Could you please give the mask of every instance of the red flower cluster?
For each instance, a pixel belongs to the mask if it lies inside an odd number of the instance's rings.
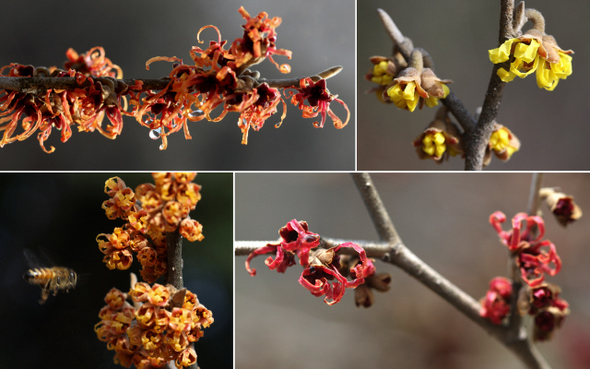
[[[105,297],[106,304],[99,313],[100,322],[96,324],[94,329],[100,341],[107,342],[107,349],[115,351],[114,362],[128,368],[133,364],[139,369],[164,368],[173,359],[177,368],[185,367],[195,364],[197,357],[193,343],[203,336],[203,329],[209,327],[214,321],[211,311],[198,302],[197,295],[185,289],[177,290],[172,285],[164,286],[155,283],[152,288],[146,283],[136,283],[128,295],[134,302],[134,306],[125,301],[128,296],[114,287]]]
[[[498,211],[491,215],[489,221],[498,233],[503,244],[507,246],[510,251],[516,255],[515,260],[521,272],[522,278],[529,286],[533,287],[537,286],[543,282],[546,273],[552,276],[556,275],[561,269],[561,260],[557,254],[555,245],[548,240],[541,240],[545,232],[544,220],[538,216],[530,216],[525,213],[517,213],[512,220],[512,230],[508,231],[503,231],[500,224],[506,221],[506,217],[503,213]],[[533,239],[535,231],[539,234]]]
[[[529,302],[528,300],[529,308],[528,314],[534,316],[534,325],[533,336],[535,340],[544,341],[551,338],[555,329],[559,328],[565,319],[565,316],[569,314],[569,304],[563,299],[559,297],[561,291],[558,285],[543,283],[535,288],[529,288],[528,292]]]
[[[485,297],[480,300],[481,307],[480,312],[481,316],[488,319],[495,324],[500,324],[503,320],[510,312],[510,304],[512,292],[512,286],[511,281],[503,277],[495,277],[490,281],[489,286],[490,287]]]
[[[544,222],[540,216],[529,216],[525,213],[517,213],[512,220],[512,229],[508,231],[503,231],[500,224],[506,221],[505,215],[499,211],[492,214],[489,220],[499,235],[502,242],[512,252],[512,256],[521,272],[522,279],[526,284],[518,295],[518,301],[513,300],[512,281],[502,277],[495,277],[490,283],[490,288],[485,297],[480,300],[481,306],[480,315],[488,319],[495,324],[500,324],[510,314],[511,304],[517,304],[520,315],[528,314],[534,317],[533,339],[538,340],[547,340],[551,337],[555,329],[559,327],[569,312],[568,303],[559,297],[560,287],[545,282],[545,273],[552,276],[558,273],[561,267],[561,261],[555,250],[555,245],[547,240],[541,241],[545,231]]]
[[[121,98],[115,78],[122,78],[122,70],[105,57],[104,50],[100,47],[95,47],[85,54],[79,55],[71,48],[66,54],[69,60],[65,65],[67,71],[54,68],[36,67],[14,63],[0,68],[0,77],[74,77],[78,85],[75,89],[69,90],[48,89],[42,92],[25,92],[0,90],[0,131],[4,131],[0,147],[16,141],[23,141],[39,130],[38,139],[42,149],[48,153],[54,152],[55,148],[46,149],[44,144],[54,128],[61,131],[61,141],[66,142],[72,135],[71,125],[75,123],[79,131],[91,132],[97,130],[106,137],[113,139],[122,131]],[[102,124],[106,114],[111,124],[103,128]],[[19,125],[19,120],[23,132],[13,136]],[[111,79],[96,80],[92,77],[110,77]],[[3,74],[5,70],[9,70],[7,74]]]
[[[250,263],[253,258],[262,254],[275,253],[275,258],[269,257],[264,261],[270,270],[276,270],[282,273],[289,267],[296,264],[295,255],[304,269],[298,282],[315,296],[325,296],[324,301],[329,305],[333,305],[341,300],[347,288],[355,288],[364,283],[367,279],[375,276],[375,268],[371,260],[367,257],[364,249],[355,243],[348,242],[329,249],[318,249],[320,242],[320,236],[310,231],[306,222],[293,220],[279,230],[280,238],[279,243],[272,243],[255,250],[249,255],[245,263],[246,268],[252,277],[256,275],[256,270],[250,268]],[[383,291],[387,290],[390,277],[379,276],[371,287]],[[363,298],[356,298],[357,305],[370,306],[373,298],[367,294],[367,290],[363,290]],[[342,255],[337,252],[344,248],[353,248],[357,253],[354,259],[347,255]],[[350,275],[353,280],[347,280],[346,275]]]
[[[152,283],[167,272],[167,261],[166,234],[179,229],[180,234],[191,242],[203,240],[202,225],[188,216],[189,212],[195,209],[196,205],[201,198],[199,185],[192,183],[197,173],[153,173],[155,185],[148,183],[139,185],[135,191],[127,187],[121,178],[113,177],[105,182],[105,192],[111,197],[102,204],[108,218],[113,219],[120,218],[127,221],[122,227],[115,228],[112,234],[98,234],[97,239],[100,251],[106,255],[103,259],[109,269],[119,269],[124,270],[130,267],[133,260],[132,252],[137,253],[137,258],[142,266],[141,275],[143,279]]]

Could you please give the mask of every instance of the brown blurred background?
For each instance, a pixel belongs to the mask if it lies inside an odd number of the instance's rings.
[[[374,306],[366,309],[354,307],[353,291],[347,291],[342,301],[331,307],[299,285],[300,266],[292,266],[284,275],[267,269],[263,257],[256,257],[251,264],[259,273],[251,278],[244,268],[245,257],[236,257],[235,347],[236,369],[261,368],[340,367],[438,369],[519,369],[524,367],[508,350],[442,299],[395,267],[376,260],[377,271],[392,273],[393,281],[389,293],[376,293]],[[500,209],[510,218],[519,211],[526,211],[532,174],[396,174],[373,174],[374,182],[404,243],[418,256],[475,299],[484,296],[491,278],[507,275],[507,252],[488,220],[491,213]],[[236,240],[277,240],[277,230],[292,219],[307,220],[311,230],[323,236],[351,240],[378,240],[377,234],[349,174],[236,174]],[[590,257],[587,214],[566,229],[561,228],[543,205],[547,239],[555,243],[563,264],[562,272],[548,280],[563,287],[562,297],[570,303],[571,313],[552,341],[537,345],[553,368],[587,369],[590,365],[590,297],[587,270]],[[590,208],[590,174],[552,174],[545,174],[544,186],[561,186],[587,213]]]
[[[212,24],[219,28],[222,38],[231,42],[242,35],[244,20],[237,11],[242,4],[252,17],[265,10],[272,17],[281,17],[283,21],[277,30],[278,36],[277,47],[293,51],[293,59],[276,56],[276,62],[291,64],[292,72],[285,76],[267,60],[254,68],[267,78],[303,77],[314,74],[335,65],[343,65],[343,71],[328,82],[329,89],[347,103],[352,115],[350,125],[337,131],[329,120],[323,129],[313,128],[314,119],[303,119],[299,110],[288,102],[286,120],[278,130],[273,126],[280,121],[282,110],[268,120],[261,131],[250,133],[248,146],[241,145],[241,133],[236,124],[238,115],[231,112],[223,121],[216,123],[204,121],[188,124],[193,140],[185,140],[182,132],[170,135],[168,150],[159,152],[160,140],[152,141],[148,136],[149,130],[130,118],[125,117],[123,132],[114,142],[97,133],[75,132],[65,145],[59,141],[60,131],[54,131],[46,146],[56,146],[56,152],[48,156],[41,150],[35,136],[0,149],[0,169],[40,169],[169,170],[173,168],[221,170],[266,169],[297,170],[355,170],[355,9],[353,0],[293,1],[249,0],[201,1],[197,0],[157,1],[126,0],[84,1],[23,1],[3,2],[4,19],[0,24],[0,67],[13,62],[38,66],[63,65],[66,50],[71,47],[82,54],[94,46],[104,46],[107,57],[123,68],[125,78],[160,78],[169,74],[172,63],[160,62],[152,64],[147,72],[145,62],[153,56],[176,56],[191,64],[189,50],[196,45],[207,47],[209,40],[218,40],[215,31],[207,28],[201,35],[204,44],[197,44],[196,35],[201,27]],[[339,103],[332,106],[338,116],[345,119],[347,113]]]
[[[463,170],[464,160],[457,158],[438,166],[431,160],[419,160],[412,146],[413,141],[433,119],[436,110],[428,108],[411,113],[377,101],[375,95],[364,93],[375,85],[363,78],[372,65],[367,59],[374,55],[391,56],[392,43],[375,10],[380,7],[389,14],[405,36],[411,38],[416,46],[424,47],[434,58],[437,76],[455,81],[449,86],[471,112],[482,105],[492,69],[487,50],[498,47],[498,36],[500,1],[471,1],[467,0],[433,1],[417,0],[412,2],[368,0],[358,2],[358,168],[364,170]],[[488,169],[499,170],[587,170],[590,148],[586,141],[590,134],[588,119],[589,108],[585,100],[586,90],[590,77],[587,60],[590,56],[587,46],[590,24],[577,15],[589,14],[590,3],[570,0],[558,2],[547,0],[526,1],[527,6],[541,11],[546,21],[546,32],[556,37],[560,47],[573,50],[573,74],[563,81],[551,92],[538,88],[534,74],[524,79],[517,78],[505,86],[503,101],[497,120],[511,129],[521,140],[522,148],[506,164],[494,158]],[[523,30],[529,29],[531,25],[527,23]]]

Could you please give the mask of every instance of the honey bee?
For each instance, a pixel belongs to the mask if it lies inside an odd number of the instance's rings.
[[[30,269],[22,276],[28,283],[40,286],[42,290],[39,302],[41,305],[45,302],[51,292],[55,296],[59,290],[65,290],[67,293],[71,289],[75,288],[77,281],[77,273],[71,269],[63,267],[53,267],[51,268],[38,268]]]

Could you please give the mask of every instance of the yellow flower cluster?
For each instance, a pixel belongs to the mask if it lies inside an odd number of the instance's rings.
[[[552,36],[546,35],[537,30],[532,29],[520,37],[507,40],[499,47],[489,51],[489,58],[495,64],[503,63],[507,61],[511,60],[509,70],[503,68],[499,68],[497,73],[503,82],[511,82],[516,76],[523,78],[536,71],[536,77],[538,86],[549,91],[554,90],[560,79],[564,79],[572,73],[572,58],[569,54],[574,52],[570,50],[563,50],[557,46],[555,39]]]

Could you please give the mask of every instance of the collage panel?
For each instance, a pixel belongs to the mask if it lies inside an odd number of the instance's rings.
[[[583,173],[548,173],[540,176],[529,173],[446,174],[442,173],[374,173],[367,178],[361,174],[236,174],[235,368],[300,368],[302,359],[316,367],[413,368],[531,368],[535,365],[518,359],[532,354],[540,367],[584,369],[588,363],[585,348],[590,340],[589,299],[585,272],[589,258],[587,220],[581,214],[590,204],[585,192],[590,182],[590,175]],[[375,189],[398,234],[386,233],[394,246],[380,241],[384,225],[373,219],[366,207],[381,209],[378,203],[365,194]],[[537,349],[511,348],[506,339],[508,321],[525,321],[524,331]],[[510,298],[518,299],[522,316],[505,311]],[[542,194],[537,201],[530,201],[530,192]],[[366,282],[352,287],[362,275]],[[363,246],[365,255],[350,243]],[[538,208],[538,216],[526,215]]]
[[[0,367],[92,368],[161,367],[169,360],[185,367],[196,359],[201,368],[233,368],[233,175],[229,173],[200,173],[195,177],[189,174],[112,173],[4,174],[0,175],[0,291],[3,297],[0,307],[3,329],[0,351]]]
[[[56,1],[42,2],[23,1],[6,4],[5,12],[11,15],[0,26],[6,36],[0,40],[0,100],[0,145],[5,159],[0,161],[0,170],[169,170],[173,168],[216,171],[273,170],[355,170],[356,131],[355,86],[355,0],[305,0],[296,2],[263,0],[208,2],[182,0],[174,3],[106,0],[97,5],[93,2],[77,2],[75,6],[63,6]],[[41,87],[31,87],[30,76],[35,76]]]
[[[583,46],[590,27],[589,23],[570,21],[569,12],[584,14],[590,11],[590,4],[569,2],[564,8],[549,0],[527,2],[526,9],[518,13],[526,18],[510,32],[502,33],[499,43],[500,17],[502,13],[500,4],[513,5],[517,12],[525,2],[515,1],[474,2],[466,0],[433,3],[426,1],[408,2],[358,1],[357,23],[358,27],[358,170],[394,171],[401,170],[461,170],[481,166],[486,170],[504,171],[587,170],[590,150],[583,140],[590,135],[590,128],[586,123],[586,104],[580,100],[590,75],[584,65],[589,53]],[[393,42],[381,19],[387,16],[397,27],[402,36],[410,39],[413,45],[400,48],[403,59],[393,56]],[[447,98],[432,106],[444,88],[448,88]],[[476,126],[474,118],[479,117],[478,108],[484,107]],[[433,71],[438,80],[424,72],[428,69]],[[433,89],[429,94],[422,90],[438,86],[439,90]],[[512,25],[508,16],[503,16],[506,25]],[[410,58],[413,51],[417,52],[414,63]],[[528,49],[528,57],[520,56]]]

